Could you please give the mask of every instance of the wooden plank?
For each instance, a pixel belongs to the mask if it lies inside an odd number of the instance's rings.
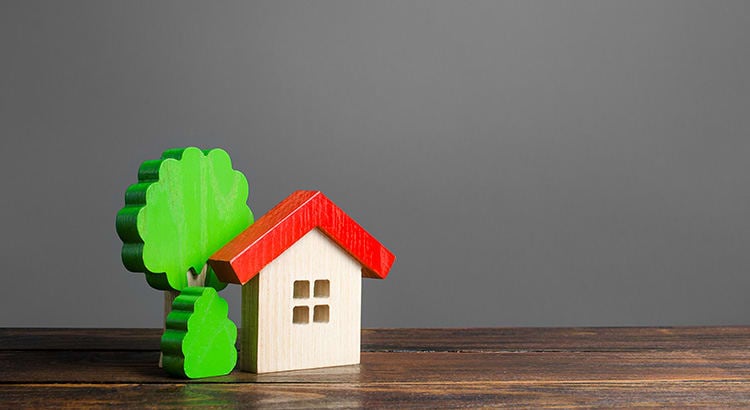
[[[361,365],[255,375],[234,370],[230,375],[185,383],[169,377],[155,365],[161,330],[88,329],[0,329],[0,408],[80,407],[185,407],[190,405],[229,407],[244,406],[270,408],[381,407],[399,408],[484,407],[637,407],[642,406],[719,408],[750,405],[750,327],[716,327],[702,328],[442,329],[388,329],[363,331],[363,347],[380,351],[363,352]]]
[[[480,382],[476,383],[394,384],[257,384],[253,385],[237,384],[116,384],[110,385],[92,384],[0,385],[0,408],[40,408],[54,403],[56,407],[89,408],[93,407],[172,408],[183,408],[188,406],[219,407],[283,408],[291,409],[345,407],[392,408],[521,407],[539,408],[544,406],[569,408],[584,407],[691,407],[720,408],[750,405],[750,383],[725,381],[703,383],[666,381],[651,382],[594,383],[590,382],[530,383],[521,382],[511,383]]]
[[[746,349],[750,343],[750,327],[736,326],[725,326],[721,327],[598,327],[560,328],[459,328],[412,329],[406,328],[382,329],[364,329],[362,333],[362,351],[426,351],[496,352],[539,351],[573,351],[580,352],[597,351],[601,352],[654,351],[729,349]]]
[[[360,365],[259,374],[236,371],[227,376],[197,380],[195,382],[257,383],[409,383],[480,382],[629,381],[750,381],[750,349],[721,351],[717,350],[668,352],[531,352],[507,353],[404,353],[364,352]],[[175,382],[155,365],[159,352],[63,351],[2,351],[0,355],[0,383],[74,383],[170,383]]]
[[[490,352],[545,351],[598,351],[602,352],[637,351],[711,350],[716,349],[744,349],[750,347],[750,327],[731,326],[727,327],[660,327],[638,328],[477,328],[455,329],[363,329],[362,334],[362,351],[430,352],[435,351]],[[53,328],[0,328],[0,350],[125,350],[158,351],[162,329],[75,329]]]
[[[109,329],[95,328],[0,328],[0,351],[7,350],[70,350],[74,351],[87,350],[108,350],[125,351],[129,350],[142,351],[160,351],[160,339],[164,329],[133,329],[113,328]]]

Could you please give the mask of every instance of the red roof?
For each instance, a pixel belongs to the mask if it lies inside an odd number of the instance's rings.
[[[319,229],[362,265],[362,277],[382,279],[386,277],[395,259],[394,255],[337,206],[320,191],[296,191],[277,205],[209,258],[209,263],[220,280],[230,283],[244,284],[250,280],[262,269],[297,241],[314,228]]]

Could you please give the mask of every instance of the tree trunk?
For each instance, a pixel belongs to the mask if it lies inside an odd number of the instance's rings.
[[[206,278],[207,274],[208,265],[204,264],[201,270],[201,274],[196,274],[194,269],[190,268],[187,272],[187,286],[197,286],[201,287],[205,285]]]

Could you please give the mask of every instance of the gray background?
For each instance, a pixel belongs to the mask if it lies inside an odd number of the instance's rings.
[[[387,281],[364,281],[363,324],[368,327],[443,326],[748,324],[750,316],[750,66],[750,5],[745,1],[407,1],[194,2],[24,1],[0,2],[0,132],[3,144],[0,254],[6,279],[0,287],[0,326],[161,326],[162,295],[122,267],[113,221],[125,188],[135,181],[138,164],[173,146],[225,147],[251,184],[250,204],[258,217],[296,188],[321,189],[398,256]],[[240,287],[232,286],[224,293],[237,320]]]

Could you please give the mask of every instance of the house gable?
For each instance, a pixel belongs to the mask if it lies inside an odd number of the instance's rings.
[[[396,257],[320,191],[296,191],[219,250],[209,259],[209,263],[218,277],[224,282],[244,284],[311,230],[316,227],[338,245],[361,265],[361,276],[373,278],[385,278]]]

